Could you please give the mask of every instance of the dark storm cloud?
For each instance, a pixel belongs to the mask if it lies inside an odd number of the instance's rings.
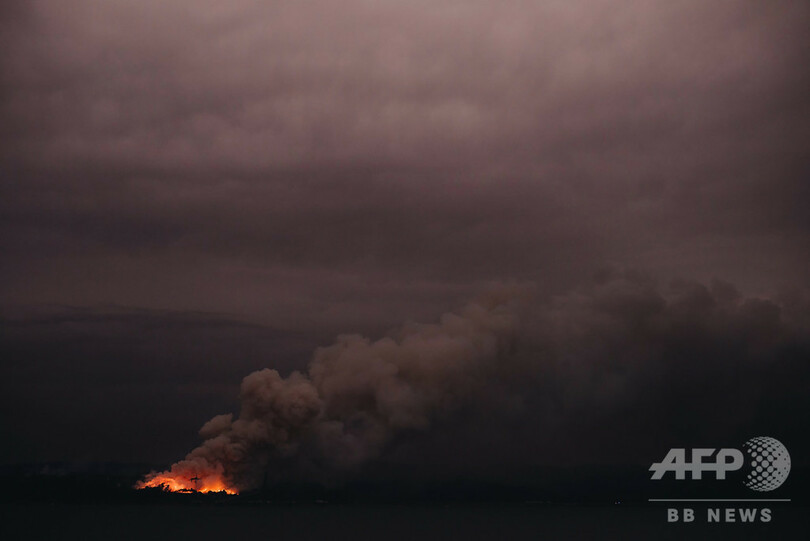
[[[607,3],[416,3],[320,2],[292,5],[241,1],[225,7],[205,2],[134,3],[81,1],[67,7],[57,2],[34,2],[4,15],[2,243],[10,258],[3,264],[4,297],[15,302],[133,302],[127,293],[139,287],[119,271],[137,257],[140,276],[150,276],[154,286],[138,298],[155,307],[167,296],[187,307],[268,314],[241,301],[232,306],[202,305],[193,293],[164,284],[167,276],[182,273],[208,290],[237,282],[243,290],[271,297],[278,293],[240,275],[243,266],[274,272],[334,270],[372,282],[433,281],[444,284],[545,274],[549,287],[568,288],[602,261],[626,261],[672,273],[701,276],[724,275],[759,291],[778,282],[804,280],[806,260],[807,89],[804,3],[641,3],[626,8]]]

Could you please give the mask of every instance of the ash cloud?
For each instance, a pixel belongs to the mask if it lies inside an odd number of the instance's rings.
[[[205,442],[166,472],[154,473],[149,477],[216,478],[244,490],[260,486],[268,473],[289,477],[307,471],[321,480],[331,478],[337,469],[357,473],[383,464],[411,466],[417,474],[501,477],[529,475],[545,464],[643,463],[670,444],[729,442],[761,429],[773,433],[799,450],[808,444],[807,437],[793,421],[793,413],[810,405],[802,390],[810,381],[810,324],[810,303],[798,297],[783,301],[744,297],[729,283],[674,282],[663,288],[643,272],[605,271],[591,283],[562,296],[526,303],[525,287],[502,290],[441,317],[437,325],[408,324],[375,341],[355,335],[341,336],[334,345],[316,350],[306,372],[294,372],[285,378],[271,368],[252,373],[242,381],[240,415],[219,415],[204,425],[200,432]]]
[[[286,379],[270,368],[252,373],[241,382],[241,410],[236,420],[229,414],[215,417],[203,426],[200,433],[207,440],[166,472],[154,473],[147,477],[146,484],[167,478],[180,479],[193,489],[190,479],[198,478],[204,486],[220,486],[219,480],[242,489],[256,487],[271,460],[303,452],[311,453],[330,467],[354,467],[378,456],[394,435],[403,431],[428,429],[435,416],[451,411],[487,384],[488,376],[509,353],[518,323],[514,305],[517,301],[514,288],[493,293],[466,306],[457,314],[449,313],[442,316],[438,324],[409,324],[374,342],[357,335],[343,335],[334,345],[316,350],[306,374],[294,370]]]

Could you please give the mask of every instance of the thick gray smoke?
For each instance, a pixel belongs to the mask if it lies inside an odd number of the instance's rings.
[[[477,460],[476,472],[487,457],[500,465],[519,464],[522,469],[544,457],[553,460],[644,460],[670,437],[673,445],[690,438],[703,442],[747,436],[750,430],[768,430],[791,442],[804,437],[791,422],[792,412],[810,407],[804,391],[810,383],[810,310],[802,295],[795,292],[782,301],[744,297],[731,286],[715,280],[710,286],[680,281],[663,288],[651,277],[631,272],[609,272],[566,295],[527,305],[527,287],[506,287],[472,302],[456,313],[444,314],[436,325],[407,324],[376,342],[356,335],[341,336],[334,345],[316,351],[306,373],[294,372],[285,378],[271,368],[252,373],[242,381],[240,416],[218,415],[200,429],[205,442],[166,472],[150,474],[144,485],[214,490],[226,487],[242,490],[260,485],[269,466],[302,461],[339,472],[378,458],[397,435],[419,436],[400,439],[394,449],[407,448],[424,463],[441,447],[454,446],[451,458],[437,461],[455,466],[466,460]],[[450,444],[434,445],[429,434],[451,431]],[[468,427],[450,414],[466,407]],[[438,421],[444,422],[442,431],[425,431]],[[510,415],[519,423],[501,422]]]
[[[333,346],[317,349],[306,373],[294,372],[285,378],[273,369],[260,370],[245,377],[241,386],[241,411],[237,420],[230,414],[216,416],[204,425],[199,434],[206,440],[168,471],[150,474],[141,486],[156,486],[162,483],[173,489],[221,490],[226,487],[240,489],[254,487],[262,478],[261,473],[270,459],[295,455],[303,446],[334,467],[352,467],[378,455],[392,436],[401,431],[426,429],[434,417],[450,411],[487,383],[487,378],[510,351],[519,323],[517,298],[525,297],[526,287],[502,287],[467,305],[458,312],[443,314],[438,324],[407,324],[375,342],[357,335],[341,335]]]

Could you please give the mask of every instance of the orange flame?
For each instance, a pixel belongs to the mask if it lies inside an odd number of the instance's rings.
[[[167,475],[165,471],[165,473],[155,474],[142,481],[135,484],[135,489],[154,488],[161,488],[168,492],[188,492],[213,493],[224,492],[232,495],[239,494],[235,488],[229,486],[218,476],[196,477],[198,476],[187,477]]]

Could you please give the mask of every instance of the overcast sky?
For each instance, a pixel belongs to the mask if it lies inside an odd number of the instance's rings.
[[[493,282],[533,282],[538,299],[570,294],[604,268],[640,269],[665,285],[673,278],[733,284],[744,297],[773,297],[810,288],[810,46],[810,9],[806,1],[480,1],[319,1],[38,0],[5,3],[0,10],[0,293],[5,399],[3,425],[24,434],[0,459],[168,460],[187,449],[202,421],[234,405],[240,378],[268,365],[285,372],[306,365],[315,346],[327,344],[340,332],[380,333],[407,320],[432,321]],[[51,423],[65,433],[43,435],[39,427]]]

